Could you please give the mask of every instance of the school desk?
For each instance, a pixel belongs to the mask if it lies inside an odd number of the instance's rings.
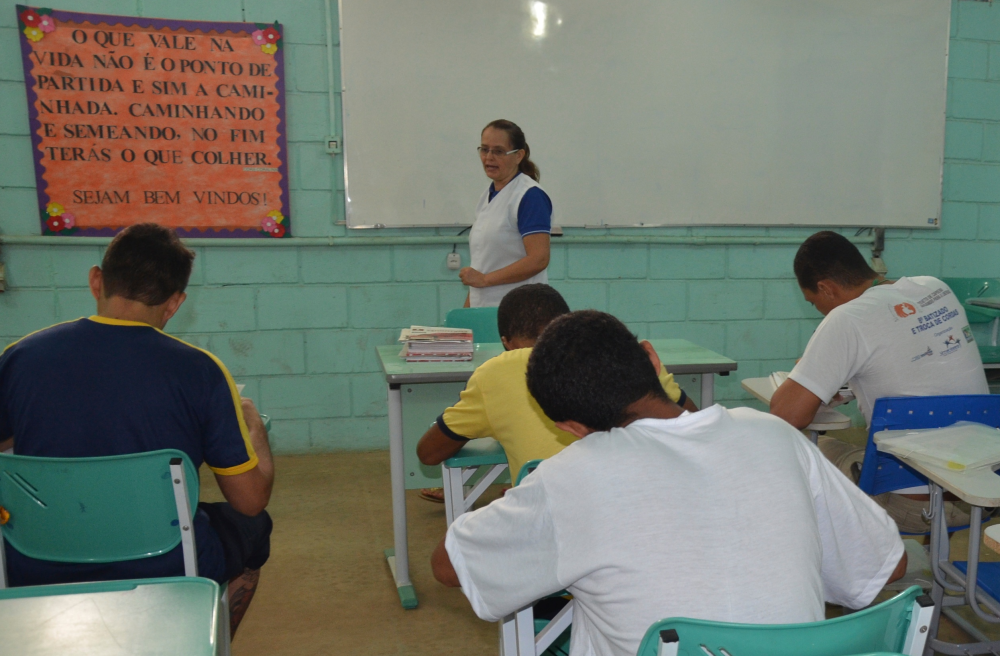
[[[818,442],[818,433],[829,430],[838,430],[850,428],[851,422],[849,417],[822,404],[813,420],[806,428],[810,433],[810,439],[814,444]],[[775,390],[769,377],[743,379],[741,387],[762,402],[769,405],[771,397]]]
[[[978,639],[979,643],[960,645],[945,643],[937,639],[937,631],[941,612],[956,606],[966,605],[987,622],[995,623],[1000,621],[1000,604],[995,597],[1000,593],[997,584],[1000,579],[1000,563],[979,563],[983,508],[1000,507],[1000,477],[990,468],[968,471],[954,471],[928,465],[917,460],[896,456],[900,461],[928,478],[930,489],[931,534],[930,539],[930,557],[933,580],[931,595],[936,607],[932,620],[927,649],[946,654],[973,654],[996,653],[1000,648],[1000,640],[991,640],[971,626],[972,635]],[[968,540],[968,560],[964,563],[950,561],[950,542],[945,517],[944,492],[950,492],[971,506]],[[998,527],[991,527],[987,535],[994,532]],[[945,592],[959,593],[950,595]]]
[[[496,343],[476,343],[473,361],[452,363],[407,363],[399,356],[401,345],[378,346],[377,353],[388,386],[389,441],[393,512],[394,548],[384,551],[394,578],[402,605],[408,609],[417,607],[417,599],[409,577],[405,496],[406,489],[440,486],[440,467],[422,467],[416,457],[416,443],[439,414],[457,401],[465,383],[476,368],[487,360],[503,352],[503,345]],[[714,403],[714,374],[726,375],[737,369],[737,362],[683,339],[650,340],[666,369],[674,375],[701,374],[701,406],[706,407]]]
[[[212,656],[223,653],[228,642],[222,636],[222,631],[228,632],[228,618],[223,619],[219,586],[209,579],[190,577],[25,587],[0,590],[0,653],[27,656],[61,656],[65,654],[85,654],[92,656],[156,655],[161,656]]]

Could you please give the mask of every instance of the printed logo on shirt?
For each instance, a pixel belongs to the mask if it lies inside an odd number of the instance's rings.
[[[940,355],[944,356],[949,354],[959,349],[961,345],[961,341],[952,334],[943,342],[947,348],[944,351],[940,352]]]
[[[912,358],[911,357],[911,362],[915,362],[920,359],[929,356],[933,356],[933,350],[929,345],[926,351]]]
[[[944,288],[939,288],[929,295],[918,301],[918,303],[921,307],[925,307],[952,293],[950,289]]]
[[[903,318],[916,314],[916,308],[912,304],[903,302],[903,303],[895,305],[893,309],[898,317]]]
[[[953,331],[953,327],[948,327],[943,330],[935,333],[934,332],[934,337],[939,337],[942,335],[949,333]]]
[[[973,342],[974,340],[970,325],[966,325],[962,330],[966,340],[966,342]]]

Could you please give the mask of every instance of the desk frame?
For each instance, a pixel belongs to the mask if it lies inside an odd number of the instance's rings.
[[[403,416],[401,387],[405,385],[468,381],[475,369],[483,361],[480,357],[469,363],[447,363],[447,371],[434,370],[440,363],[427,363],[423,365],[406,364],[406,367],[416,370],[403,373],[399,372],[399,346],[377,346],[378,358],[387,383],[391,490],[393,513],[394,548],[384,550],[403,609],[415,609],[419,603],[410,578],[409,569],[405,488]],[[714,404],[714,374],[727,375],[738,368],[736,362],[686,340],[670,339],[666,340],[649,340],[661,354],[661,361],[670,373],[677,375],[690,374],[701,374],[701,408]],[[476,352],[491,357],[504,352],[499,344],[476,344]]]

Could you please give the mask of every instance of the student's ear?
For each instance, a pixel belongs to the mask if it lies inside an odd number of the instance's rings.
[[[164,312],[162,321],[164,325],[174,316],[186,299],[186,293],[182,292],[177,292],[164,303]]]
[[[821,295],[828,298],[834,298],[839,290],[839,285],[833,281],[828,279],[825,279],[817,281],[817,294]]]
[[[102,287],[103,281],[101,268],[95,265],[90,270],[88,276],[88,282],[90,290],[96,301],[100,301],[102,294]]]
[[[654,348],[649,341],[643,339],[640,343],[643,348],[646,352],[651,362],[655,369],[657,375],[659,376],[662,366],[660,359]]]
[[[501,341],[504,347],[505,351],[513,350],[506,336],[501,336]]]
[[[579,438],[583,438],[595,431],[579,422],[568,420],[567,421],[555,422],[556,427],[562,430],[570,433]]]

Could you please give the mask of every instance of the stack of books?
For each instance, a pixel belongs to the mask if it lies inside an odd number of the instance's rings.
[[[463,362],[472,360],[474,348],[472,330],[459,328],[413,326],[402,330],[399,341],[405,344],[399,356],[409,362]]]

